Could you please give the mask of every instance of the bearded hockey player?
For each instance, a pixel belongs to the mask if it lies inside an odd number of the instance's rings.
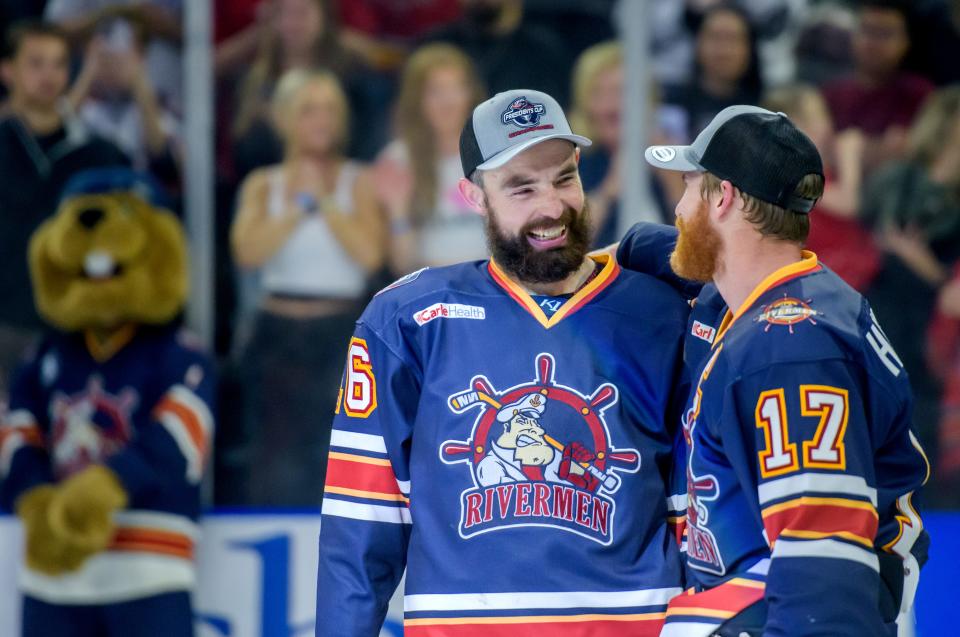
[[[929,464],[911,429],[911,394],[905,371],[865,300],[802,247],[810,224],[808,216],[823,188],[822,164],[815,146],[783,115],[744,105],[723,110],[689,147],[652,147],[645,154],[651,165],[682,172],[686,190],[677,208],[679,236],[668,262],[677,276],[706,284],[692,307],[685,354],[695,384],[682,422],[687,455],[679,464],[687,487],[686,552],[690,590],[671,601],[663,637],[860,636],[896,635],[900,625],[909,632],[910,610],[928,540],[918,513],[916,493],[929,475]],[[619,259],[666,279],[662,246],[673,241],[663,228],[638,227],[621,243]]]
[[[407,567],[404,633],[411,636],[539,634],[545,636],[659,635],[668,600],[683,590],[678,548],[668,517],[675,505],[666,486],[683,388],[681,345],[688,307],[673,289],[649,276],[622,271],[610,257],[587,257],[588,216],[577,168],[580,148],[590,141],[573,134],[556,100],[535,90],[502,92],[476,108],[461,135],[462,195],[485,220],[492,259],[415,272],[378,293],[364,313],[351,340],[331,443],[320,540],[316,635],[377,636],[390,597]]]

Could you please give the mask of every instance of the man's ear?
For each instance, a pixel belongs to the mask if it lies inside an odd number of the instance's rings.
[[[722,180],[720,186],[720,196],[716,203],[713,207],[717,220],[723,220],[734,207],[738,194],[736,189],[730,181],[726,180]]]
[[[468,179],[462,177],[458,182],[458,189],[460,194],[474,212],[485,216],[487,210],[486,205],[486,198],[482,188]]]

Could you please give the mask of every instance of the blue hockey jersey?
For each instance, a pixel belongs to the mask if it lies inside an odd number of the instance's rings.
[[[681,562],[668,525],[668,476],[675,430],[670,424],[681,410],[681,342],[688,307],[673,290],[650,277],[620,270],[613,259],[599,256],[597,277],[560,305],[550,296],[548,312],[490,261],[415,272],[378,294],[362,316],[351,343],[331,442],[320,540],[316,635],[377,635],[389,600],[406,566],[405,631],[407,635],[513,635],[535,630],[541,635],[658,635],[668,600],[682,590]]]
[[[129,497],[128,508],[115,514],[116,534],[107,551],[89,558],[78,571],[53,578],[27,569],[20,580],[25,593],[51,603],[108,603],[192,587],[194,580],[192,557],[197,534],[196,519],[199,512],[199,484],[212,439],[213,417],[211,411],[214,381],[209,360],[174,330],[142,327],[119,331],[112,342],[104,344],[81,334],[55,335],[45,341],[14,377],[8,413],[0,426],[0,505],[10,510],[21,493],[39,484],[60,481],[92,463],[102,462],[116,473]]]
[[[894,635],[893,616],[882,617],[880,562],[896,555],[897,586],[903,584],[902,611],[909,610],[920,567],[912,552],[926,541],[914,494],[929,476],[929,464],[910,429],[912,401],[906,373],[863,298],[807,252],[802,261],[769,275],[735,312],[728,311],[714,285],[706,285],[694,301],[687,332],[686,359],[693,370],[694,389],[682,422],[688,459],[683,463],[687,491],[686,552],[692,590],[672,601],[663,635],[691,637],[712,634],[720,624],[764,599],[766,616],[764,635]],[[620,258],[654,271],[649,253],[639,262],[631,257],[637,235],[644,235],[641,245],[656,245],[654,255],[670,250],[669,231],[641,227],[626,237]]]

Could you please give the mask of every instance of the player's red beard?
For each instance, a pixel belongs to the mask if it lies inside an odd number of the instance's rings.
[[[558,221],[566,226],[566,241],[563,246],[547,250],[537,250],[527,240],[527,233],[543,224],[541,220],[536,220],[523,226],[516,236],[506,236],[497,222],[497,212],[487,204],[486,237],[488,248],[496,263],[521,281],[532,283],[552,283],[563,280],[581,266],[589,248],[590,234],[588,220],[590,214],[587,201],[579,212],[567,206]]]
[[[670,257],[670,265],[674,272],[683,278],[706,283],[712,281],[717,269],[722,239],[709,222],[707,206],[705,202],[687,223],[682,217],[677,217],[676,224],[679,230],[679,234],[676,246]]]

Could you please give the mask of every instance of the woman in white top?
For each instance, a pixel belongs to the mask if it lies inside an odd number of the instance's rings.
[[[259,271],[263,294],[250,341],[239,357],[246,440],[252,445],[243,456],[249,486],[244,499],[251,505],[316,506],[320,504],[330,427],[342,369],[343,351],[367,291],[368,278],[383,262],[383,229],[368,170],[342,156],[348,113],[347,101],[336,77],[328,72],[297,70],[286,73],[277,85],[272,106],[277,128],[285,139],[285,162],[252,172],[242,186],[239,209],[230,234],[235,262],[243,269]]]
[[[448,44],[431,44],[420,48],[410,57],[403,71],[396,111],[397,138],[382,151],[375,165],[376,192],[390,222],[389,265],[395,273],[402,274],[423,266],[442,265],[486,257],[482,219],[471,211],[458,192],[457,182],[463,176],[459,156],[459,138],[462,127],[473,107],[483,99],[483,91],[470,59],[460,49]]]

